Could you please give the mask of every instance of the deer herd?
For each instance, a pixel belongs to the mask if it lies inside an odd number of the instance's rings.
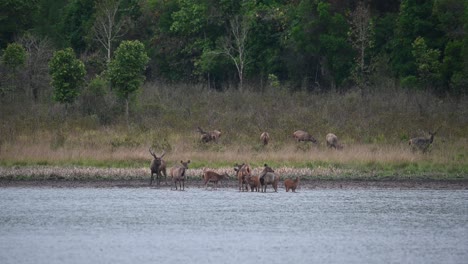
[[[265,164],[261,173],[253,176],[251,167],[247,163],[237,164],[234,165],[234,172],[238,182],[238,187],[240,192],[246,191],[257,192],[266,192],[268,184],[273,188],[274,192],[278,192],[278,187],[280,176],[272,168]],[[163,159],[165,151],[158,157],[150,147],[149,151],[153,158],[150,165],[151,176],[150,181],[151,186],[154,180],[154,174],[156,177],[156,185],[159,187],[163,176],[167,186],[167,170],[166,163]],[[172,185],[177,190],[177,184],[179,184],[179,190],[185,190],[186,171],[191,160],[186,161],[182,161],[178,164],[170,169],[170,176],[172,180]],[[434,140],[434,137],[440,127],[434,132],[429,132],[430,137],[419,137],[411,138],[408,143],[413,152],[418,151],[426,154]],[[213,189],[217,188],[220,181],[224,179],[229,179],[230,177],[227,172],[220,174],[214,171],[205,169],[202,177],[205,188],[207,188],[209,183],[213,183]],[[221,135],[221,130],[205,131],[200,127],[196,130],[201,134],[200,138],[201,142],[206,143],[212,141],[217,142]],[[307,132],[302,130],[297,130],[291,136],[298,142],[310,142],[317,144],[317,140]],[[332,133],[328,133],[325,138],[327,147],[331,149],[339,150],[343,149],[343,145],[338,141],[338,137]],[[295,179],[288,178],[283,181],[286,192],[295,192],[299,184],[300,178],[296,177]],[[260,140],[263,145],[268,145],[271,139],[268,132],[262,132],[260,136]]]

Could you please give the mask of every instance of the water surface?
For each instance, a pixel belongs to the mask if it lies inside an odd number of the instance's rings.
[[[0,193],[0,258],[2,263],[235,263],[465,263],[468,257],[468,190],[399,190],[395,189],[327,190],[302,190],[297,193],[287,193],[282,190],[278,193],[240,193],[234,189],[220,189],[215,191],[189,187],[183,192],[164,189],[140,188],[1,188]]]

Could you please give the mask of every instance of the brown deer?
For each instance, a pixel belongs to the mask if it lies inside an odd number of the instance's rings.
[[[293,137],[297,142],[304,141],[309,141],[315,143],[317,143],[317,140],[307,132],[306,132],[302,130],[298,130],[293,133]]]
[[[328,148],[336,148],[334,149],[339,150],[343,149],[343,145],[338,142],[338,138],[335,134],[331,133],[328,133],[326,136],[326,143]]]
[[[440,127],[434,132],[428,132],[430,136],[428,137],[416,137],[409,140],[409,145],[411,146],[411,150],[414,152],[419,150],[420,151],[423,153],[425,153],[430,149],[428,148],[432,145],[434,138]]]
[[[214,131],[210,131],[209,133],[213,141],[217,142],[221,135],[222,134],[220,130],[212,130]]]
[[[268,132],[263,132],[262,134],[261,132],[260,139],[265,146],[268,145],[268,144],[270,140],[270,136]]]
[[[260,181],[260,177],[257,175],[255,176],[250,175],[246,176],[246,181],[249,186],[250,186],[251,192],[255,192],[253,191],[259,192],[261,185]]]
[[[209,182],[211,182],[215,185],[214,186],[213,188],[217,189],[217,188],[219,181],[225,178],[229,178],[229,176],[227,173],[221,174],[219,174],[215,172],[210,170],[206,170],[205,172],[204,170],[204,184],[206,189]]]
[[[201,135],[200,138],[201,141],[205,143],[212,141],[218,142],[217,141],[221,135],[221,131],[217,130],[215,130],[207,132],[202,129],[203,128],[198,127],[197,130]]]
[[[160,157],[157,156],[151,148],[149,148],[149,150],[150,154],[154,157],[150,165],[151,174],[150,185],[152,185],[154,178],[154,174],[156,174],[156,182],[158,187],[160,184],[161,177],[164,175],[166,185],[168,184],[167,183],[166,162],[162,159],[165,155],[165,151],[164,150]]]
[[[289,178],[284,181],[284,185],[286,190],[287,193],[291,188],[292,192],[296,192],[295,191],[299,184],[299,177],[296,177],[295,181]]]
[[[279,175],[276,174],[273,169],[266,164],[264,164],[264,168],[262,172],[260,174],[260,182],[262,186],[261,189],[262,192],[266,192],[267,185],[271,184],[275,191],[276,192],[277,192],[279,179]]]
[[[190,160],[186,161],[188,162],[180,161],[181,165],[177,165],[177,166],[171,168],[170,173],[173,182],[175,186],[175,190],[177,190],[177,183],[179,183],[179,188],[180,190],[184,190],[185,188],[186,170],[188,169],[188,165],[190,162]]]
[[[248,191],[248,184],[246,180],[247,177],[251,175],[251,169],[249,165],[244,163],[240,164],[240,165],[236,163],[234,166],[234,170],[236,171],[236,175],[238,179],[239,189],[239,191]],[[244,190],[244,186],[245,184],[245,188]]]

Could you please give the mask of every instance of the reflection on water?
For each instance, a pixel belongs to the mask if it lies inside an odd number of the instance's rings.
[[[240,193],[233,189],[220,189],[216,191],[194,188],[188,188],[185,192],[144,188],[111,188],[107,189],[89,188],[64,189],[44,188],[0,188],[0,258],[2,263],[352,263],[466,263],[468,256],[468,190],[302,190],[298,193],[287,193],[282,190],[278,193]]]

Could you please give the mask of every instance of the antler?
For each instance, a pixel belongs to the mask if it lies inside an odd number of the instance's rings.
[[[160,157],[160,158],[164,158],[163,157],[166,153],[164,150]]]
[[[202,134],[206,134],[205,130],[204,132],[203,129],[201,127],[197,127],[197,131]]]
[[[156,156],[154,152],[153,153],[151,146],[149,149],[150,154],[155,158],[156,158]]]

